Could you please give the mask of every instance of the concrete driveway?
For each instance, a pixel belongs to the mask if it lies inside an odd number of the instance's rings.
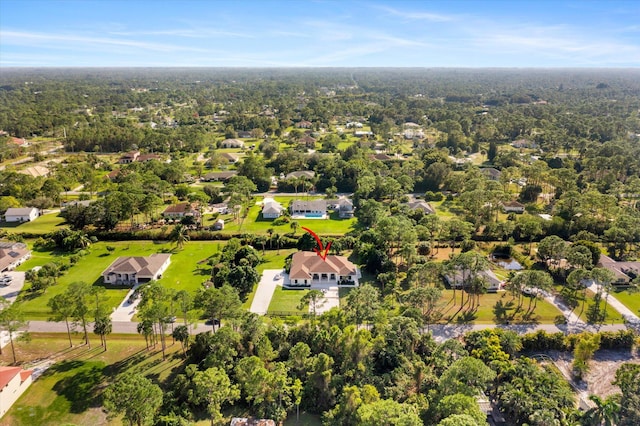
[[[263,273],[257,288],[252,304],[250,308],[250,312],[262,315],[266,314],[275,290],[276,286],[282,286],[286,274],[284,274],[282,269],[266,269]],[[276,278],[279,273],[280,277],[276,279]]]
[[[4,287],[0,286],[0,295],[12,303],[14,302],[17,296],[22,289],[24,285],[25,279],[25,273],[16,271],[8,271],[0,274],[0,276],[8,275],[13,278],[9,286]]]
[[[136,284],[127,294],[123,300],[117,308],[114,308],[114,310],[110,316],[113,322],[130,322],[136,312],[136,308],[140,301],[140,297],[137,298],[132,302],[129,301],[131,297],[140,284]]]

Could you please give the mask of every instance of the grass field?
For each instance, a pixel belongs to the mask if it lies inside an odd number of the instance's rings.
[[[140,371],[155,382],[163,382],[182,362],[180,344],[171,345],[171,339],[168,340],[168,356],[166,361],[162,361],[162,355],[159,349],[147,351],[144,339],[136,335],[112,335],[107,338],[108,351],[104,352],[100,346],[81,346],[79,337],[74,340],[74,347],[69,349],[67,337],[62,334],[45,334],[33,333],[30,342],[19,342],[16,347],[18,359],[26,363],[26,367],[33,367],[38,360],[49,359],[57,362],[46,371],[14,405],[1,421],[3,425],[27,426],[36,425],[42,426],[68,424],[87,425],[122,425],[120,419],[109,420],[101,407],[101,394],[105,383],[117,374],[126,371]],[[10,351],[6,351],[0,358],[4,364],[10,361]],[[93,339],[92,343],[97,344],[98,339]]]
[[[80,259],[77,264],[73,266],[58,280],[58,284],[47,289],[45,293],[33,298],[23,297],[23,310],[28,319],[47,319],[49,310],[47,306],[48,300],[55,295],[64,292],[69,284],[76,281],[84,281],[97,285],[101,285],[101,274],[118,256],[144,256],[154,253],[171,251],[173,247],[169,244],[146,241],[137,241],[133,242],[100,242],[92,245],[90,254]],[[193,241],[186,244],[183,250],[173,252],[170,265],[160,282],[170,288],[183,289],[193,292],[208,278],[210,271],[206,262],[207,258],[217,251],[222,243],[218,242],[197,242]],[[127,294],[129,288],[106,288],[107,304],[110,309],[118,305]],[[41,265],[58,256],[52,253],[36,253],[33,258],[21,265],[20,270],[27,270],[35,266]],[[106,245],[116,247],[113,252],[107,252]]]
[[[461,310],[462,293],[460,290],[456,291],[455,304],[453,297],[453,290],[444,290],[439,303],[439,308],[442,313],[442,323],[456,323],[454,322],[485,324],[497,322],[494,312],[494,308],[498,302],[504,306],[508,307],[506,317],[511,323],[553,323],[555,318],[562,313],[554,306],[543,300],[538,300],[535,310],[528,311],[529,303],[529,298],[525,297],[522,309],[516,313],[517,300],[506,292],[488,293],[480,295],[480,303],[478,308],[472,313],[468,312],[468,304]],[[464,297],[466,302],[470,295],[465,292]]]
[[[267,312],[285,312],[308,313],[308,304],[301,310],[297,309],[302,297],[307,294],[310,290],[291,290],[285,289],[281,286],[277,286],[274,292],[273,296]]]
[[[640,294],[636,293],[632,293],[626,290],[622,290],[618,291],[612,291],[611,295],[613,296],[622,303],[634,313],[637,315],[640,315]]]
[[[282,234],[292,233],[289,223],[274,227],[273,220],[261,218],[261,206],[252,206],[247,217],[242,219],[240,223],[231,221],[231,216],[225,217],[226,220],[224,232],[231,233],[244,232],[256,234],[267,234],[267,230],[271,228],[277,233]],[[306,227],[319,234],[332,235],[342,235],[354,229],[356,222],[356,218],[346,219],[339,219],[337,213],[331,213],[330,219],[294,219],[300,225],[296,235],[301,235],[301,227]]]
[[[45,234],[59,229],[64,226],[65,220],[57,213],[49,213],[39,217],[35,220],[31,222],[21,223],[22,224],[2,222],[0,224],[0,230],[5,230],[12,233],[22,233]]]

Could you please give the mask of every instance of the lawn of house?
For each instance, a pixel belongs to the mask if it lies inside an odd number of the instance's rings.
[[[558,315],[563,315],[556,307],[542,299],[538,299],[536,308],[533,311],[533,302],[531,314],[527,315],[529,304],[529,297],[525,297],[520,312],[515,312],[519,301],[510,294],[506,292],[489,293],[481,294],[479,307],[472,313],[468,312],[469,303],[461,310],[462,291],[458,290],[456,292],[455,304],[453,297],[453,290],[444,290],[438,306],[439,309],[442,313],[442,319],[439,323],[450,323],[465,322],[480,324],[488,324],[496,322],[496,317],[494,312],[494,308],[498,302],[507,308],[506,318],[511,323],[553,323]],[[465,292],[464,297],[465,303],[471,295]]]
[[[583,295],[581,291],[578,295],[578,305],[574,308],[574,313],[579,316],[582,321],[588,322],[588,316],[589,308],[594,305],[593,299],[595,295],[592,291],[587,290],[587,299],[586,304],[583,308]],[[606,311],[606,318],[604,322],[606,324],[612,324],[623,323],[624,321],[620,313],[615,310],[610,304],[607,304]],[[601,304],[601,308],[604,307],[604,300],[600,302]]]
[[[19,224],[17,223],[12,223],[2,222],[0,225],[0,230],[5,230],[11,233],[21,233],[44,234],[55,231],[59,228],[64,227],[65,219],[60,216],[58,212],[45,214],[37,218],[33,221]]]
[[[76,281],[83,281],[102,286],[101,273],[119,256],[145,256],[155,253],[171,251],[174,247],[167,243],[159,243],[148,241],[136,241],[134,242],[100,242],[92,245],[89,254],[82,258],[59,279],[57,284],[47,289],[45,293],[29,299],[26,292],[22,294],[23,301],[23,310],[28,319],[45,320],[49,315],[48,300],[57,294],[64,292],[69,284]],[[170,264],[167,270],[159,281],[167,287],[177,289],[185,289],[193,293],[208,277],[210,272],[207,263],[207,258],[220,249],[221,242],[188,242],[182,250],[175,250],[172,255]],[[127,287],[119,288],[107,287],[106,294],[107,298],[106,303],[110,310],[120,304],[130,289]],[[41,255],[30,260],[21,265],[20,269],[24,271],[47,262],[46,255]],[[106,250],[107,245],[116,248],[112,253]]]
[[[308,303],[300,310],[298,306],[302,297],[307,294],[310,290],[306,289],[296,290],[285,289],[278,285],[275,290],[268,309],[268,313],[279,313],[290,312],[294,314],[304,314],[308,313]]]
[[[258,234],[266,234],[268,229],[273,229],[275,233],[284,234],[293,232],[290,226],[292,219],[287,223],[278,226],[274,226],[274,219],[263,219],[261,212],[261,205],[254,204],[250,208],[246,217],[240,219],[240,222],[234,221],[232,215],[224,215],[219,217],[225,219],[225,226],[224,233],[233,233],[244,232]],[[354,229],[357,220],[356,218],[344,219],[340,219],[337,213],[332,212],[329,219],[294,219],[298,223],[299,227],[297,232],[300,236],[302,226],[314,230],[317,234],[342,235]],[[288,202],[281,202],[284,208],[288,206]],[[280,197],[275,197],[278,202]]]
[[[640,294],[626,290],[613,290],[610,294],[632,311],[635,315],[640,315]]]
[[[144,339],[136,335],[111,335],[107,337],[107,351],[98,345],[100,339],[90,334],[91,349],[81,345],[81,335],[73,335],[74,348],[70,348],[65,334],[32,333],[30,342],[17,342],[16,351],[18,360],[25,363],[25,368],[33,368],[42,358],[58,361],[37,380],[30,387],[4,416],[2,424],[19,426],[72,424],[85,425],[122,425],[121,418],[109,419],[101,406],[101,394],[105,383],[117,374],[128,370],[141,372],[155,381],[164,381],[183,361],[179,343],[173,344],[168,339],[167,360],[163,361],[159,346],[147,352]],[[11,363],[11,351],[5,351],[0,360],[4,364]]]

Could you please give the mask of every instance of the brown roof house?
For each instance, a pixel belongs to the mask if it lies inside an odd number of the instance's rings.
[[[120,157],[119,162],[121,164],[127,164],[132,163],[136,161],[140,155],[140,151],[131,151],[127,153],[126,153]]]
[[[32,383],[32,370],[24,370],[20,367],[1,366],[0,369],[0,418],[4,415]]]
[[[327,255],[324,259],[314,252],[304,251],[294,253],[289,274],[290,284],[291,287],[321,287],[329,285],[348,286],[357,286],[361,277],[359,269],[344,256],[332,255]]]
[[[140,256],[130,257],[118,257],[102,274],[103,280],[105,284],[123,285],[133,285],[159,279],[170,264],[170,254],[159,253],[144,257]]]
[[[164,218],[169,219],[179,219],[188,216],[192,216],[196,219],[200,217],[200,213],[195,205],[186,202],[169,206],[164,210],[162,214]]]
[[[12,270],[31,257],[31,252],[24,243],[18,242],[9,242],[5,241],[0,243],[0,272]]]

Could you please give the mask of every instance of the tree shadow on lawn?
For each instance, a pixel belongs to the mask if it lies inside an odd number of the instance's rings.
[[[104,367],[103,371],[104,375],[109,376],[114,376],[127,370],[147,359],[155,353],[145,349],[141,349],[136,352],[123,359],[122,359]]]
[[[53,386],[53,390],[59,395],[65,397],[70,403],[70,413],[81,413],[92,407],[97,407],[101,405],[98,397],[98,387],[104,378],[103,371],[103,362],[95,362],[87,363],[79,361],[71,361],[70,365],[62,366],[63,370],[70,371],[73,364],[80,370],[73,375],[66,377],[60,380]]]

